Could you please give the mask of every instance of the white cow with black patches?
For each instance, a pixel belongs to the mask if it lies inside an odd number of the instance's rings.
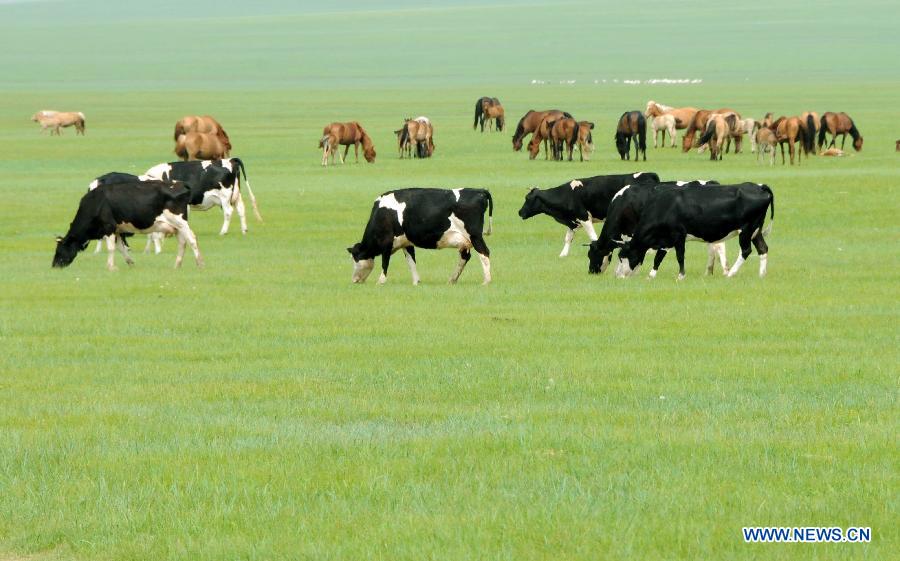
[[[401,249],[412,274],[412,283],[416,286],[420,281],[415,259],[415,248],[431,249],[458,248],[460,260],[449,280],[450,284],[456,283],[474,250],[481,261],[485,284],[491,283],[490,252],[482,236],[491,234],[493,203],[490,191],[466,188],[456,189],[410,188],[387,192],[376,199],[361,241],[348,249],[354,264],[352,279],[353,283],[363,283],[374,268],[374,259],[380,256],[382,268],[379,284],[386,282],[391,255]],[[484,229],[484,210],[488,211],[488,228]]]

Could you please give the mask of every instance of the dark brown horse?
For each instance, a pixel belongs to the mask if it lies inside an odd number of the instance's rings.
[[[710,115],[717,113],[736,113],[739,120],[741,115],[732,109],[726,108],[716,110],[698,110],[688,126],[683,138],[682,148],[683,152],[688,152],[694,145],[695,135],[701,134],[705,131]]]
[[[498,98],[486,97],[482,97],[476,102],[473,129],[477,128],[480,123],[482,132],[484,132],[485,121],[487,121],[490,131],[492,118],[496,124],[496,129],[498,132],[502,131],[505,123],[505,112]]]
[[[556,110],[539,111],[529,110],[519,121],[513,136],[512,141],[514,151],[521,151],[525,137],[535,131],[541,123],[545,117],[549,116],[555,119],[564,117],[569,118],[573,116],[567,112]]]
[[[636,152],[635,159],[636,162],[643,151],[643,158],[646,162],[646,123],[644,115],[638,110],[623,113],[618,122],[616,132],[614,136],[618,152],[622,160],[630,159],[630,147],[633,136],[634,138]]]
[[[360,124],[354,121],[345,123],[335,122],[323,127],[323,134],[318,146],[323,149],[322,165],[327,167],[327,159],[331,154],[333,164],[335,151],[339,155],[339,145],[346,146],[344,154],[340,159],[342,165],[346,158],[350,145],[354,145],[356,160],[358,164],[358,156],[359,146],[362,145],[366,161],[372,164],[375,160],[376,154],[372,140]]]
[[[826,139],[826,132],[832,134],[832,140],[828,147],[834,147],[836,143],[836,136],[842,135],[842,142],[841,149],[843,150],[847,134],[849,133],[853,139],[853,147],[858,152],[862,150],[863,144],[863,138],[856,127],[852,119],[845,113],[840,113],[826,112],[821,118],[818,136],[818,146],[821,151]]]
[[[561,118],[549,124],[550,143],[553,149],[553,159],[563,161],[563,150],[567,149],[569,162],[573,160],[573,151],[575,146],[578,142],[579,130],[579,123],[572,118]]]

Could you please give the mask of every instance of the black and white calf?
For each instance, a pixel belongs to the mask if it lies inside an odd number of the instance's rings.
[[[91,239],[105,238],[109,254],[107,266],[111,270],[115,270],[114,253],[116,246],[130,266],[134,263],[121,237],[123,233],[150,233],[177,234],[180,243],[174,266],[179,267],[182,261],[186,244],[190,244],[198,265],[202,267],[203,262],[195,236],[187,222],[187,210],[191,194],[185,185],[179,182],[161,181],[131,181],[102,185],[92,190],[82,197],[75,217],[65,237],[58,238],[52,266],[61,268],[70,265],[80,251],[84,250]]]
[[[533,188],[527,194],[519,215],[523,220],[539,214],[546,214],[567,228],[564,245],[559,257],[568,256],[576,228],[583,228],[591,240],[597,240],[598,236],[592,224],[606,220],[608,206],[614,195],[626,185],[633,183],[645,183],[654,184],[659,182],[659,175],[651,172],[641,172],[631,174],[598,176],[573,180],[554,188],[544,189]]]
[[[491,281],[490,252],[482,236],[484,228],[484,212],[488,210],[489,220],[486,235],[491,233],[493,203],[490,191],[470,188],[454,189],[409,188],[386,192],[376,199],[361,241],[348,249],[354,264],[352,282],[363,283],[373,270],[375,257],[381,256],[382,271],[378,284],[385,283],[391,255],[398,250],[402,250],[410,269],[414,286],[420,281],[415,262],[415,247],[430,249],[453,247],[459,250],[460,258],[457,268],[448,281],[452,284],[456,283],[470,257],[472,248],[478,255],[482,263],[485,285]]]
[[[590,274],[599,274],[606,270],[613,252],[632,238],[647,202],[661,190],[675,189],[697,189],[720,184],[715,180],[695,180],[690,182],[681,181],[627,185],[617,192],[610,203],[605,221],[598,240],[591,242],[588,253]],[[720,262],[723,272],[727,271],[726,249],[724,243],[711,243],[708,247],[707,275],[713,274],[716,257]],[[656,253],[654,267],[650,273],[650,278],[655,278],[659,264],[665,256],[665,250]]]
[[[771,206],[771,217],[774,222],[774,194],[768,186],[754,183],[744,183],[735,185],[723,185],[706,188],[679,188],[659,190],[646,204],[636,227],[634,237],[623,246],[619,253],[620,260],[615,276],[622,278],[632,275],[640,266],[648,249],[664,250],[674,248],[679,265],[679,280],[684,279],[684,254],[686,240],[700,240],[713,243],[738,235],[741,253],[727,274],[728,278],[734,276],[750,254],[752,243],[760,257],[759,276],[765,276],[767,269],[767,245],[764,239],[763,227],[767,211]],[[662,257],[653,266],[657,268]]]
[[[220,235],[227,234],[234,207],[239,215],[242,233],[246,233],[248,229],[240,186],[240,176],[242,175],[257,219],[262,221],[256,201],[247,179],[244,164],[239,158],[195,161],[183,161],[159,164],[149,169],[141,178],[182,181],[191,189],[191,210],[207,210],[217,205],[223,209],[224,219]]]

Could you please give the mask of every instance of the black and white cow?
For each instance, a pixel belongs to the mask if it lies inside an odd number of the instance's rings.
[[[688,182],[683,181],[663,182],[656,184],[644,183],[625,186],[614,196],[609,206],[607,216],[600,234],[598,240],[591,242],[588,253],[590,274],[598,274],[605,271],[611,258],[611,254],[633,236],[646,203],[660,190],[679,188],[688,189],[719,185],[715,180],[695,180]],[[724,243],[710,243],[708,249],[707,274],[713,274],[716,257],[720,261],[723,272],[727,271],[726,249]],[[655,278],[659,263],[665,255],[665,251],[660,251],[655,258],[655,265],[650,274],[650,278]]]
[[[458,189],[409,188],[387,192],[376,198],[361,241],[348,249],[354,262],[353,283],[363,283],[373,270],[375,257],[381,256],[382,271],[378,284],[385,283],[391,254],[402,249],[411,272],[413,285],[417,285],[420,280],[416,267],[414,248],[437,249],[452,247],[459,249],[460,258],[457,268],[448,281],[455,284],[471,256],[470,248],[477,253],[482,263],[485,285],[491,281],[490,252],[482,236],[484,228],[484,212],[488,209],[489,221],[485,236],[491,233],[493,202],[490,192],[483,189],[462,188]]]
[[[632,239],[625,244],[619,252],[620,261],[616,271],[617,278],[631,277],[641,264],[648,249],[666,250],[674,247],[679,265],[679,281],[685,277],[684,263],[685,241],[692,239],[714,243],[738,235],[741,252],[737,260],[727,273],[727,277],[733,277],[750,254],[752,243],[760,257],[759,276],[765,276],[767,269],[767,245],[764,239],[763,227],[767,211],[771,206],[771,217],[774,222],[774,194],[768,186],[754,183],[713,186],[707,188],[683,188],[661,189],[650,198],[644,208]],[[662,257],[653,266],[657,268]]]
[[[160,232],[164,234],[178,234],[179,246],[175,266],[180,267],[186,244],[191,244],[198,266],[202,267],[203,262],[195,236],[188,224],[187,215],[191,193],[185,185],[179,182],[163,181],[130,181],[99,186],[83,196],[76,214],[65,237],[58,238],[53,267],[63,268],[71,264],[79,252],[85,249],[91,239],[106,238],[109,254],[107,266],[111,270],[115,270],[114,251],[117,246],[129,265],[134,263],[121,237],[123,233],[143,233]]]
[[[219,235],[227,234],[229,228],[234,206],[238,212],[242,233],[246,233],[248,229],[240,187],[240,176],[242,175],[257,219],[262,221],[255,198],[250,187],[242,160],[238,158],[194,161],[182,161],[158,164],[150,169],[140,178],[181,181],[187,184],[191,191],[191,210],[206,210],[218,205],[223,209],[224,221]]]
[[[569,253],[576,228],[583,228],[591,240],[597,240],[598,236],[592,224],[603,221],[606,217],[609,204],[615,194],[627,184],[640,182],[654,184],[659,182],[659,175],[651,172],[641,172],[631,174],[598,176],[573,180],[557,187],[543,190],[535,187],[528,192],[523,205],[518,214],[523,220],[539,214],[546,214],[567,228],[564,246],[559,256],[566,257]]]

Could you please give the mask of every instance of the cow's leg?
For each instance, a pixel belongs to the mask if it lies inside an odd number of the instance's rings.
[[[134,266],[134,261],[130,255],[129,249],[127,245],[126,246],[123,239],[119,236],[115,236],[115,240],[117,248],[124,258],[126,262],[129,266]]]
[[[220,235],[224,235],[228,233],[233,212],[233,207],[228,196],[216,197],[216,201],[221,207],[223,211],[223,224],[220,230]]]
[[[558,257],[567,257],[570,250],[571,244],[574,238],[574,230],[570,228],[571,229],[567,229],[565,236],[564,247]]]
[[[237,191],[236,195],[235,208],[238,214],[241,226],[242,234],[246,234],[248,230],[247,220],[246,215],[246,208],[241,194],[239,189],[236,185],[235,188]]]
[[[490,252],[486,244],[481,236],[473,236],[472,239],[473,249],[477,252],[483,268],[483,285],[486,285],[490,283],[492,279],[490,267]]]
[[[97,240],[97,241],[94,253],[96,254],[100,252],[103,244],[103,239],[102,239]]]
[[[164,212],[165,222],[170,228],[167,228],[170,233],[172,229],[176,229],[179,245],[175,263],[176,268],[180,267],[182,262],[185,250],[185,245],[190,245],[195,256],[195,260],[198,267],[203,267],[203,259],[200,252],[196,237],[185,218],[170,212]]]
[[[378,281],[379,286],[380,285],[385,283],[387,279],[387,273],[392,252],[390,249],[382,253],[381,257],[382,265],[382,271]]]
[[[580,220],[576,220],[578,223],[584,230],[592,241],[597,241],[598,237],[591,219],[589,219],[584,221]]]
[[[679,273],[677,279],[679,282],[685,278],[685,248],[686,238],[683,234],[675,243],[676,258],[679,266]]]
[[[659,267],[667,254],[667,249],[658,249],[654,257],[654,261],[653,266],[650,272],[649,271],[648,279],[655,279],[657,275]]]
[[[105,237],[104,239],[107,247],[108,255],[107,267],[109,271],[116,271],[117,269],[114,260],[114,255],[116,242],[115,241],[116,235],[114,234]]]
[[[740,253],[735,263],[728,271],[727,275],[729,278],[735,276],[751,252],[751,236],[753,232],[753,227],[744,227],[739,235]]]
[[[455,284],[460,276],[467,263],[471,257],[471,252],[467,249],[461,249],[459,253],[460,255],[460,259],[454,272],[451,276],[449,280],[449,284]]]
[[[759,275],[761,278],[765,276],[767,272],[767,258],[768,246],[764,239],[762,232],[760,231],[756,237],[752,238],[752,242],[759,256],[760,260]]]
[[[417,269],[415,259],[415,252],[413,247],[409,247],[407,248],[403,248],[403,252],[411,273],[413,285],[419,285],[420,279]]]

